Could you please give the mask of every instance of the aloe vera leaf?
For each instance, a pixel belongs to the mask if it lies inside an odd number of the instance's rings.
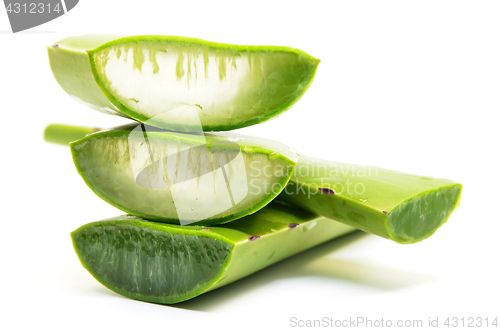
[[[233,282],[295,254],[317,245],[355,230],[351,227],[285,204],[274,202],[254,214],[226,224],[212,227],[190,226],[181,226],[147,221],[133,216],[122,216],[85,225],[71,233],[75,250],[83,266],[102,284],[115,292],[130,298],[150,302],[168,304],[181,302]]]
[[[194,134],[168,131],[136,123],[98,132],[70,144],[73,159],[78,171],[89,187],[101,198],[116,207],[130,214],[151,220],[184,225],[194,223],[201,225],[209,225],[229,222],[252,213],[262,208],[278,195],[285,186],[293,172],[298,156],[295,152],[286,146],[276,142],[233,134],[218,133]]]
[[[323,160],[301,156],[287,187],[283,190],[278,199],[303,208],[315,213],[344,223],[370,233],[404,244],[419,242],[429,237],[447,221],[452,212],[458,205],[461,197],[462,185],[447,179],[439,179],[408,174],[371,166],[354,165]]]
[[[192,38],[168,36],[136,36],[126,37],[103,35],[86,35],[66,38],[48,47],[50,63],[54,76],[63,89],[74,98],[95,109],[108,113],[132,118],[152,126],[173,130],[197,132],[202,131],[225,131],[248,126],[265,121],[287,110],[306,92],[313,80],[319,61],[298,49],[273,46],[243,46],[215,43]]]
[[[68,146],[70,142],[75,141],[82,138],[88,134],[94,133],[101,130],[98,128],[93,128],[77,126],[73,126],[60,124],[52,124],[47,126],[44,132],[44,139],[48,142]]]

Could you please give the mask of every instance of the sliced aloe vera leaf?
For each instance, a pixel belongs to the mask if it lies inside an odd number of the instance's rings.
[[[193,223],[208,225],[224,223],[243,217],[262,208],[278,195],[285,186],[293,172],[298,156],[294,151],[280,143],[233,134],[195,134],[167,131],[135,123],[113,129],[97,132],[70,144],[75,165],[88,186],[100,197],[114,206],[130,214],[151,220],[184,225]]]
[[[60,124],[52,124],[47,126],[44,132],[44,139],[48,142],[67,146],[70,142],[75,141],[82,138],[88,134],[94,133],[101,130],[98,128],[93,128],[77,126],[73,126]]]
[[[462,185],[450,180],[418,176],[370,166],[362,166],[328,161],[301,156],[287,187],[283,190],[278,199],[376,235],[404,244],[416,243],[429,237],[445,223],[460,201]]]
[[[152,222],[131,216],[123,216],[84,225],[71,234],[75,250],[82,264],[101,284],[114,291],[129,298],[156,303],[171,304],[187,300],[235,281],[302,251],[355,230],[354,228],[288,205],[273,202],[257,213],[226,224],[212,227],[190,226],[182,226]]]
[[[253,125],[274,117],[291,107],[306,91],[313,80],[319,61],[298,49],[273,46],[243,46],[215,43],[192,38],[168,36],[138,36],[126,37],[102,35],[86,35],[63,39],[48,48],[50,64],[56,80],[67,93],[91,107],[107,113],[129,117],[153,126],[173,130],[197,132],[202,131],[225,131]]]

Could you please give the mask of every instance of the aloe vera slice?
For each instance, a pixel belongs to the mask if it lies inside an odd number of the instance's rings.
[[[139,36],[125,37],[105,35],[86,35],[63,39],[48,48],[50,63],[54,76],[63,89],[74,98],[95,109],[108,113],[132,118],[152,126],[173,130],[197,132],[203,131],[225,131],[260,123],[285,111],[298,101],[312,83],[319,61],[298,49],[272,46],[243,46],[215,43],[192,38],[168,36]]]
[[[418,176],[370,166],[362,166],[328,161],[301,156],[287,187],[283,190],[278,199],[306,209],[320,215],[336,220],[370,233],[404,244],[415,243],[430,237],[449,217],[459,203],[462,185],[450,180]]]
[[[262,208],[278,195],[285,186],[293,172],[298,157],[296,153],[289,148],[276,142],[233,134],[193,134],[167,131],[135,123],[113,129],[97,132],[70,144],[75,165],[88,186],[100,197],[114,206],[130,214],[151,220],[184,225],[193,223],[210,225],[228,222],[250,214]]]
[[[122,216],[85,225],[76,230],[71,234],[75,250],[83,266],[104,286],[126,297],[149,302],[169,304],[187,300],[235,281],[286,258],[312,247],[355,230],[351,227],[284,204],[274,202],[254,214],[224,225],[210,227],[192,226],[182,226],[152,222],[131,216]]]

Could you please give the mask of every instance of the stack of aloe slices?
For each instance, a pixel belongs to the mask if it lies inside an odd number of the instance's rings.
[[[404,244],[416,243],[432,235],[448,218],[459,203],[462,185],[449,180],[416,176],[384,169],[332,162],[301,156],[285,145],[267,140],[222,132],[260,123],[285,111],[298,101],[312,83],[319,61],[298,49],[269,46],[237,46],[171,36],[133,36],[88,35],[68,38],[48,47],[51,68],[57,81],[66,92],[79,101],[100,111],[134,119],[131,124],[107,130],[51,124],[45,131],[45,140],[56,143],[69,144],[77,170],[94,193],[128,215],[86,224],[72,233],[74,247],[84,267],[103,285],[127,297],[150,302],[171,304],[187,300],[246,276],[301,251],[358,229]]]

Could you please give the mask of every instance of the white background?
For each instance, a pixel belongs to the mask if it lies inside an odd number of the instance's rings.
[[[290,318],[306,319],[367,317],[373,319],[424,319],[439,317],[441,325],[446,317],[500,317],[499,290],[499,184],[498,176],[500,88],[500,1],[212,1],[122,1],[82,0],[71,12],[55,20],[22,33],[11,34],[5,10],[0,9],[0,107],[3,121],[0,170],[2,193],[1,204],[0,275],[2,311],[0,329],[101,330],[125,330],[218,329],[290,329]],[[69,232],[86,223],[122,214],[90,192],[75,170],[68,148],[45,143],[42,138],[45,125],[57,123],[107,127],[123,124],[126,120],[88,110],[66,95],[51,74],[45,47],[67,36],[88,33],[155,34],[188,36],[225,43],[292,46],[322,60],[315,80],[308,92],[294,107],[275,120],[238,131],[281,141],[308,155],[345,162],[375,165],[421,175],[450,178],[464,185],[461,207],[432,238],[414,245],[403,246],[381,238],[360,233],[315,248],[226,287],[175,306],[163,306],[130,300],[105,289],[82,268],[72,248]]]

